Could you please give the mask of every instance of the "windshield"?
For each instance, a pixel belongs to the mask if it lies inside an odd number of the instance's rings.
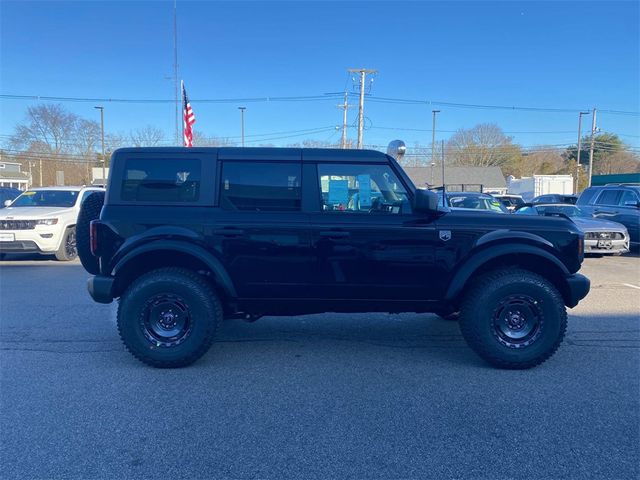
[[[508,213],[508,210],[495,198],[489,195],[477,195],[460,193],[452,194],[447,194],[447,197],[450,207],[455,208],[476,209],[481,210],[485,210],[502,213]]]
[[[64,190],[34,190],[25,192],[17,198],[15,200],[11,205],[11,207],[71,207],[75,205],[79,193],[78,191]]]
[[[564,215],[570,217],[578,217],[591,216],[577,207],[568,205],[566,206],[536,206],[535,208],[539,215]]]

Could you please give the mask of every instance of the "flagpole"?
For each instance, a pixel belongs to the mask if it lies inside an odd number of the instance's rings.
[[[184,86],[184,82],[185,81],[181,80],[181,85],[182,105],[182,109],[183,117],[185,116],[184,105],[185,105],[185,101],[184,97],[185,93]],[[182,130],[181,145],[185,147],[184,142],[185,124],[184,117],[182,122],[181,121],[182,126]]]
[[[177,0],[174,0],[174,76],[175,98],[175,129],[176,141],[177,145],[182,145],[179,132],[179,97],[180,93],[178,89],[178,64],[177,41]]]

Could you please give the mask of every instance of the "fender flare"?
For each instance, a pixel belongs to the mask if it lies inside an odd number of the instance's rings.
[[[178,252],[194,257],[206,265],[214,274],[216,284],[221,287],[225,294],[233,299],[237,297],[236,291],[230,276],[219,259],[202,247],[198,245],[178,240],[166,240],[158,239],[134,248],[128,252],[116,262],[115,266],[112,268],[113,276],[117,278],[118,271],[125,267],[130,261],[146,253],[161,250],[170,250]]]
[[[557,257],[540,247],[526,244],[498,244],[484,249],[474,254],[466,260],[464,264],[454,275],[447,288],[445,296],[445,300],[450,301],[456,298],[461,292],[469,278],[483,265],[492,260],[506,255],[515,254],[535,255],[542,258],[556,266],[565,277],[569,276],[570,272],[567,268]]]

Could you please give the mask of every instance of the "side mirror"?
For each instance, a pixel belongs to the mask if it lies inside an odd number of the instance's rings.
[[[422,189],[416,189],[415,194],[414,203],[413,207],[415,212],[422,213],[432,213],[437,211],[438,205],[438,198],[437,194],[431,191]]]
[[[640,208],[640,202],[636,201],[625,201],[625,204],[623,205],[630,207]]]
[[[11,205],[12,201],[10,200],[5,200],[4,202],[4,206],[7,207],[9,207]]]

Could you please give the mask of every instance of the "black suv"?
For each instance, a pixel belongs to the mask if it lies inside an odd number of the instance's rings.
[[[78,247],[83,265],[93,275],[87,287],[95,302],[108,303],[119,297],[117,328],[126,347],[137,359],[156,367],[184,367],[201,357],[213,342],[221,320],[231,318],[256,319],[263,315],[297,315],[324,312],[432,312],[445,316],[458,314],[462,334],[473,350],[490,363],[501,368],[531,368],[550,357],[562,341],[567,323],[565,306],[574,307],[589,291],[589,279],[577,273],[583,259],[583,235],[569,219],[485,214],[456,211],[438,205],[436,193],[416,188],[394,159],[380,152],[363,150],[249,148],[144,148],[117,150],[113,155],[107,192],[94,194],[85,201],[78,222]]]

